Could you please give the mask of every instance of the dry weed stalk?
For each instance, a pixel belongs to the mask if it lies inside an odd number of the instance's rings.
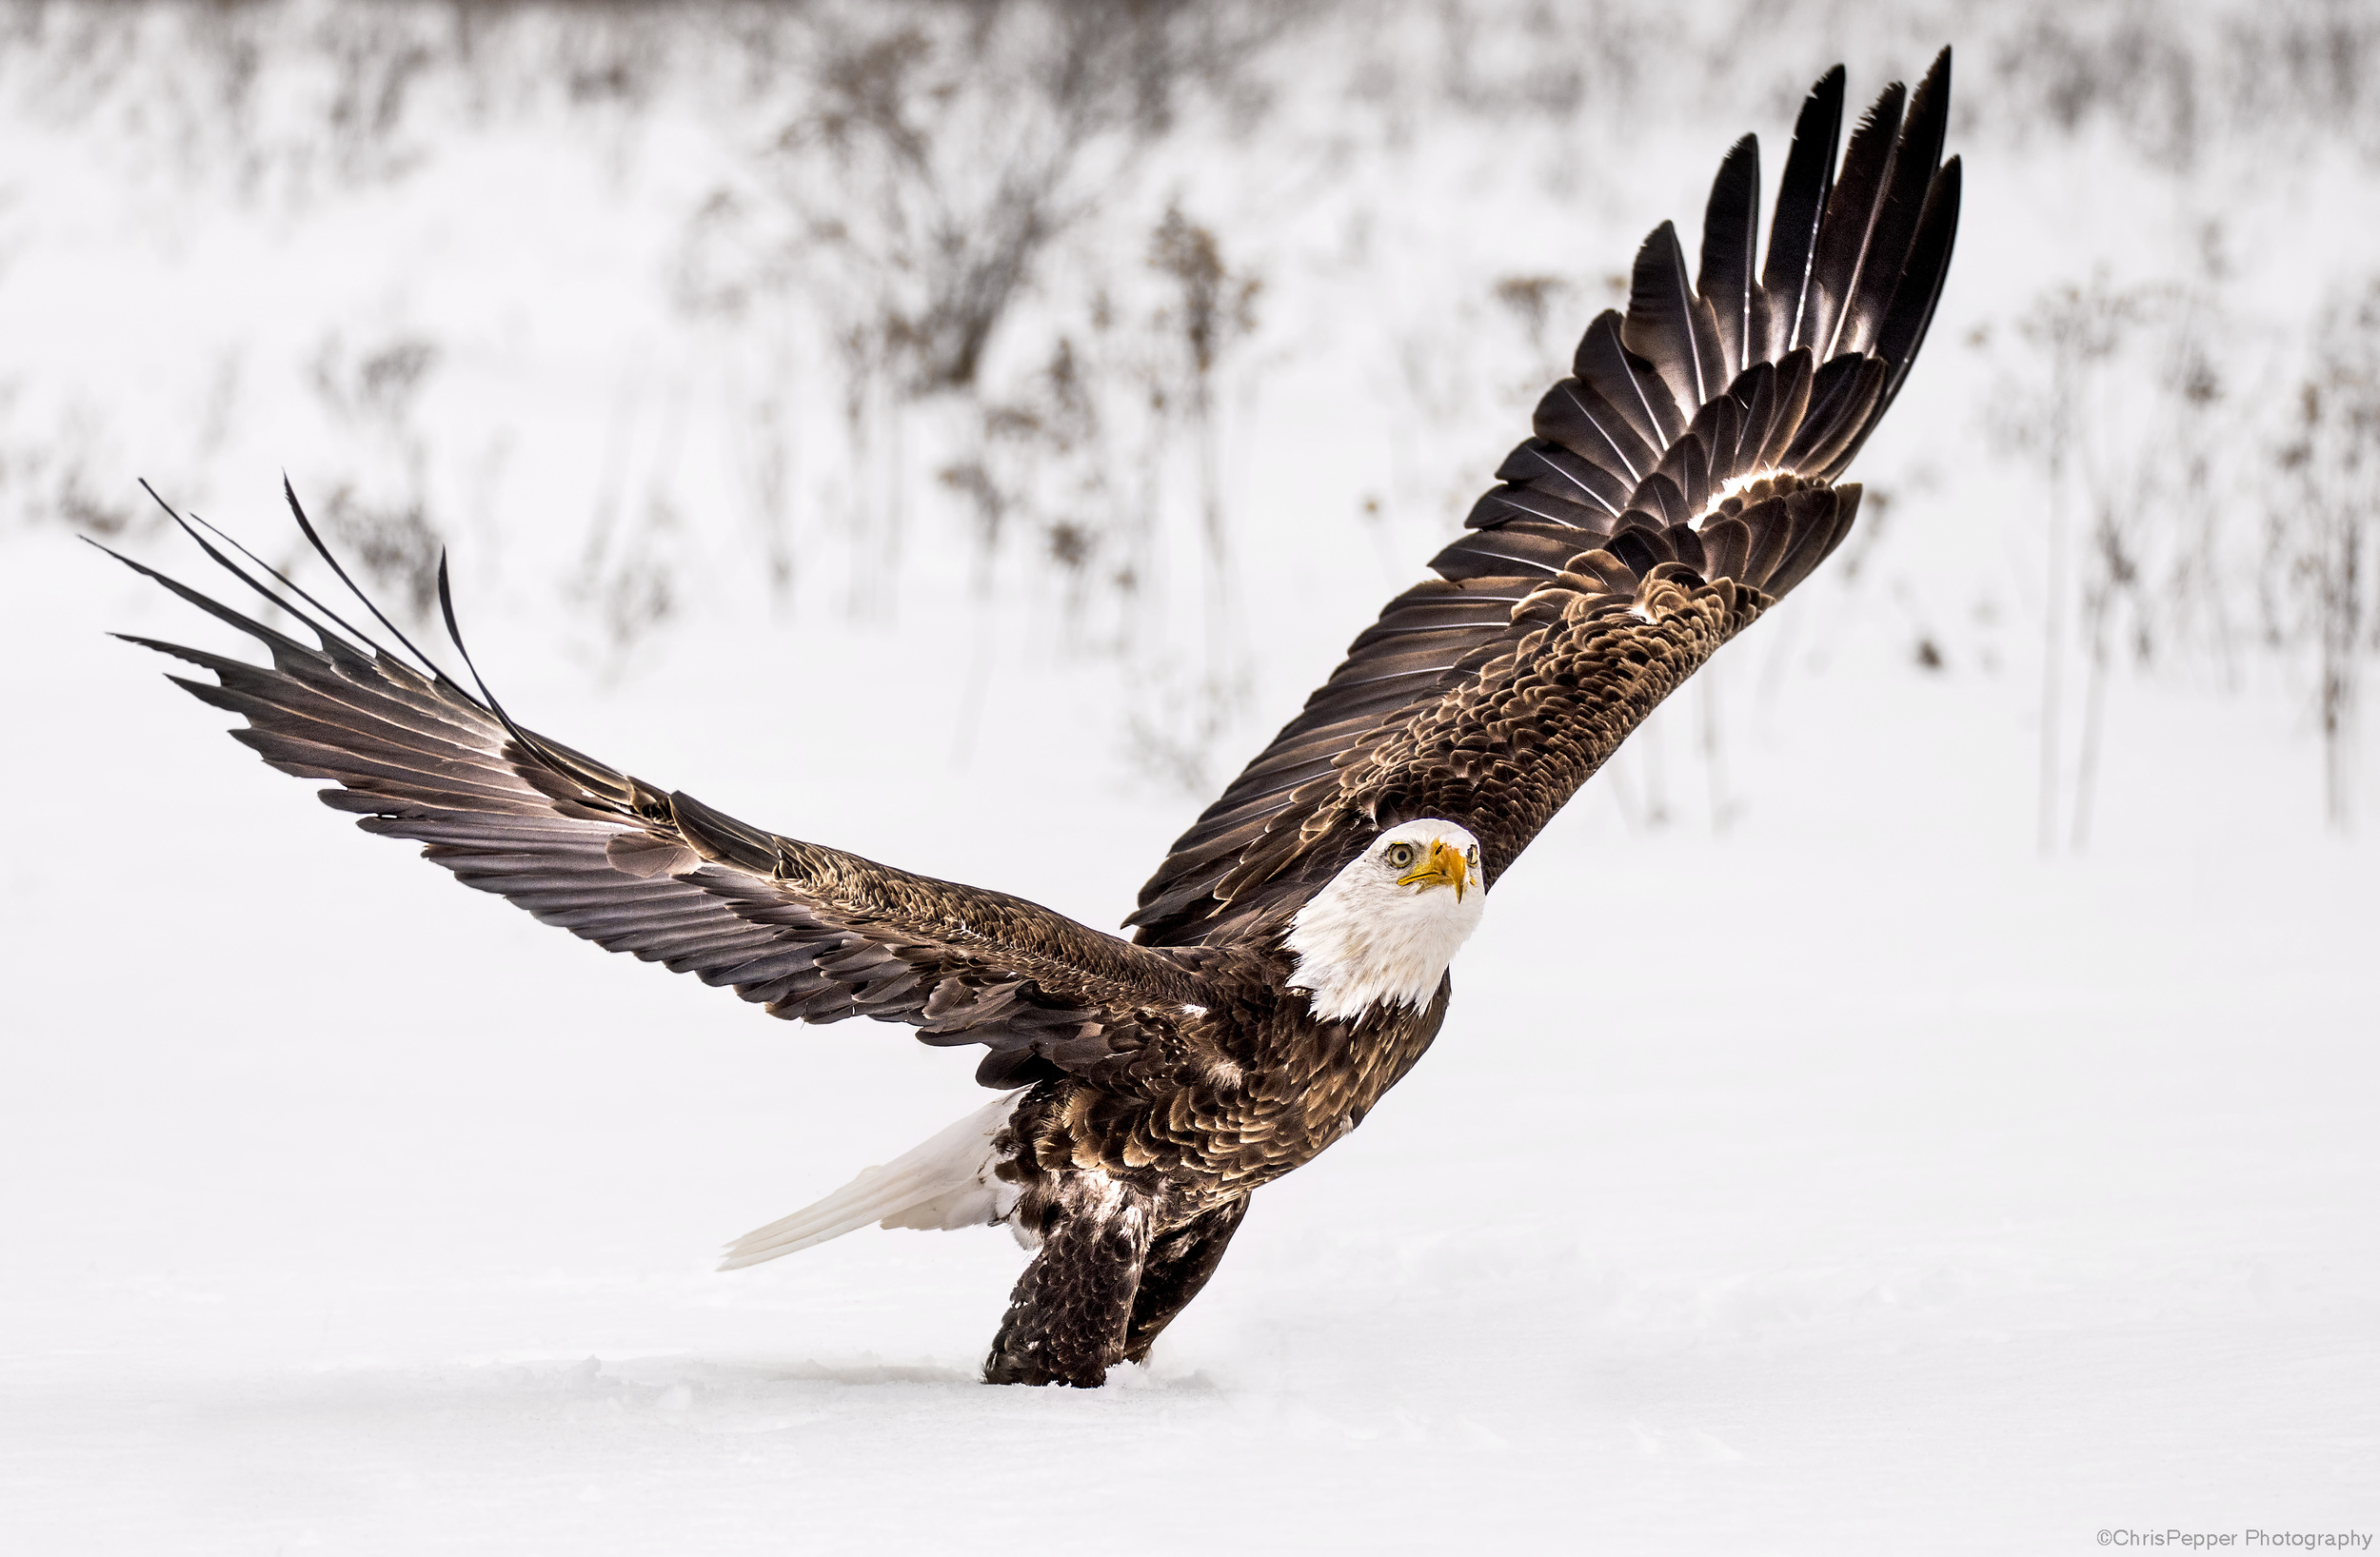
[[[2333,297],[2313,331],[2311,366],[2298,388],[2295,428],[2273,456],[2281,476],[2267,514],[2264,602],[2268,633],[2278,647],[2311,650],[2315,662],[2311,702],[2323,740],[2325,813],[2330,827],[2344,832],[2353,827],[2357,741],[2366,660],[2380,647],[2380,277],[2373,277],[2357,292]]]

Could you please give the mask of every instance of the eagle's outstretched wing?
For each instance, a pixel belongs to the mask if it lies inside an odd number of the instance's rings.
[[[320,798],[370,832],[423,842],[425,855],[457,876],[588,940],[732,989],[777,1015],[821,1023],[863,1015],[915,1024],[926,1043],[987,1045],[980,1077],[1000,1086],[1069,1072],[1129,1090],[1134,1071],[1165,1064],[1174,1011],[1197,997],[1198,956],[1140,947],[1015,897],[914,875],[849,854],[757,830],[677,792],[666,792],[513,724],[498,705],[452,681],[382,617],[382,625],[422,662],[418,669],[275,574],[269,585],[183,522],[208,556],[307,625],[319,644],[303,643],[128,558],[127,564],[264,644],[269,666],[140,637],[129,640],[204,668],[216,682],[171,677],[197,698],[248,721],[232,734],[283,772],[334,782]],[[307,540],[338,569],[289,495]]]
[[[1827,556],[1850,528],[1860,489],[1832,485],[1897,394],[1934,311],[1952,251],[1959,203],[1959,162],[1940,163],[1951,79],[1947,48],[1914,94],[1891,85],[1854,131],[1838,173],[1835,162],[1845,82],[1840,66],[1819,80],[1802,108],[1780,187],[1765,263],[1755,272],[1759,186],[1756,139],[1745,135],[1722,161],[1706,211],[1698,278],[1691,287],[1676,230],[1665,222],[1638,250],[1627,315],[1607,311],[1585,331],[1573,371],[1537,407],[1534,436],[1513,451],[1428,580],[1391,602],[1300,713],[1176,843],[1129,919],[1148,945],[1217,944],[1252,930],[1319,888],[1382,826],[1428,816],[1460,822],[1478,838],[1492,880],[1661,699]]]

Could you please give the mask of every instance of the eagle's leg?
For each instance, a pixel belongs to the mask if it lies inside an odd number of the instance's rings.
[[[1041,1234],[1040,1250],[1020,1278],[983,1370],[986,1383],[1101,1387],[1109,1368],[1123,1358],[1126,1331],[1151,1241],[1151,1198],[1102,1173],[1066,1171],[1031,1192],[1018,1210]]]
[[[1145,1362],[1152,1344],[1168,1324],[1199,1294],[1220,1262],[1230,1241],[1247,1212],[1250,1196],[1243,1196],[1213,1209],[1152,1239],[1127,1325],[1122,1357],[1126,1362]]]

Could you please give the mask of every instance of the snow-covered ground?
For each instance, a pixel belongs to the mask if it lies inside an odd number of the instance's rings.
[[[882,1026],[798,1027],[544,928],[318,808],[101,628],[222,641],[176,603],[49,525],[0,537],[0,642],[11,678],[0,932],[10,964],[0,1162],[0,1548],[23,1552],[994,1550],[1081,1527],[1126,1550],[2084,1551],[2102,1531],[2380,1528],[2380,917],[2370,844],[2324,835],[2311,738],[2276,678],[2232,698],[2120,679],[2091,851],[2044,862],[2033,850],[2035,690],[2022,616],[2039,501],[1986,443],[2007,322],[2038,287],[2192,221],[2073,167],[2129,168],[2112,148],[1970,147],[1968,225],[1942,321],[1861,471],[1898,498],[1857,580],[1822,577],[1715,666],[1497,887],[1438,1048],[1353,1137],[1260,1196],[1221,1273],[1141,1369],[1093,1393],[983,1389],[974,1372],[1022,1255],[1002,1233],[866,1232],[749,1272],[712,1274],[716,1249],[976,1107],[967,1060]],[[641,353],[690,380],[709,358],[673,334],[633,207],[671,185],[655,153],[573,188],[569,148],[515,126],[494,148],[289,220],[221,211],[128,251],[124,204],[50,205],[0,281],[23,393],[69,380],[105,417],[82,457],[171,477],[132,443],[152,435],[245,537],[276,538],[274,408],[309,404],[294,369],[359,297],[459,339],[438,446],[495,470],[456,525],[458,587],[480,661],[516,713],[561,739],[757,822],[1112,922],[1200,799],[1128,777],[1113,663],[1065,650],[1047,585],[972,595],[965,548],[922,506],[901,616],[736,609],[734,523],[689,518],[687,577],[731,576],[624,661],[600,650],[553,581],[577,562],[584,504],[540,505],[536,477],[599,479],[608,440],[649,418],[611,375]],[[1525,343],[1499,326],[1486,286],[1594,242],[1591,278],[1665,214],[1693,223],[1715,157],[1745,127],[1772,149],[1816,55],[1781,62],[1775,101],[1692,133],[1673,123],[1566,208],[1478,122],[1382,151],[1312,200],[1259,186],[1220,231],[1269,277],[1229,446],[1254,690],[1221,769],[1289,711],[1449,520],[1409,495],[1480,482],[1521,425]],[[2256,179],[2216,159],[2239,210],[2299,240],[2240,246],[2241,291],[2286,291],[2370,227],[2369,172],[2313,157]],[[211,444],[186,423],[205,395],[107,368],[285,313],[249,345],[243,418]],[[1969,622],[1940,675],[1912,662],[1917,621]],[[205,564],[150,531],[126,543],[192,580]],[[472,217],[546,200],[508,237]],[[1440,427],[1432,395],[1489,403]]]
[[[170,614],[60,540],[16,547],[5,612],[19,684],[22,840],[7,866],[12,1009],[0,1198],[9,1231],[0,1485],[16,1550],[937,1548],[1033,1539],[1044,1499],[1132,1525],[1136,1550],[1362,1546],[1795,1551],[2081,1549],[2098,1527],[2370,1526],[2380,1473],[2380,1290],[2369,856],[2271,818],[2295,757],[2279,727],[2145,792],[2127,842],[2074,864],[2036,864],[1973,734],[2005,714],[1991,698],[1886,676],[1803,683],[1760,807],[1783,821],[1742,839],[1629,836],[1611,808],[1577,806],[1498,888],[1438,1047],[1355,1137],[1261,1196],[1220,1279],[1140,1370],[1101,1394],[984,1389],[972,1373],[1021,1255],[1002,1234],[864,1233],[749,1273],[711,1274],[715,1249],[971,1107],[966,1063],[887,1029],[779,1027],[721,994],[574,943],[367,838],[249,759],[128,650],[89,644],[93,622],[152,628]],[[737,810],[1111,920],[1180,814],[1013,746],[969,766],[820,758],[803,720],[736,718],[778,695],[783,666],[751,660],[692,700],[662,682],[599,697],[559,672],[512,680],[548,727]],[[824,677],[863,660],[825,626],[786,645]],[[2199,710],[2159,705],[2156,752],[2190,753]],[[932,651],[868,644],[883,673],[927,675]],[[501,664],[535,651],[498,622],[484,652]],[[737,646],[688,641],[689,664]]]

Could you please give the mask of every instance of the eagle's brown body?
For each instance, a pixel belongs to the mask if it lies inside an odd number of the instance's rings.
[[[1859,491],[1835,481],[1898,390],[1932,317],[1955,234],[1959,167],[1940,160],[1948,90],[1947,50],[1913,99],[1888,89],[1835,167],[1842,72],[1821,79],[1796,124],[1765,264],[1755,275],[1758,155],[1750,136],[1730,151],[1712,192],[1696,283],[1666,223],[1638,253],[1630,308],[1590,325],[1576,361],[1429,579],[1392,602],[1301,712],[1178,842],[1142,892],[1128,942],[1010,896],[934,879],[752,827],[529,732],[422,658],[386,650],[285,579],[275,589],[192,530],[210,556],[307,625],[315,643],[290,639],[157,574],[169,588],[267,645],[270,665],[141,639],[214,675],[181,684],[248,722],[234,734],[283,771],[332,782],[322,798],[371,832],[416,840],[455,876],[596,943],[728,987],[777,1015],[814,1022],[865,1015],[911,1024],[928,1044],[981,1046],[980,1080],[1021,1091],[990,1141],[996,1216],[1038,1244],[985,1369],[994,1381],[1099,1383],[1116,1361],[1137,1358],[1212,1273],[1257,1188],[1310,1160],[1355,1127],[1428,1049],[1452,997],[1442,956],[1411,990],[1334,1019],[1292,947],[1299,926],[1400,828],[1429,818],[1475,841],[1476,885],[1485,890],[1655,706],[1820,562],[1850,528]]]
[[[1113,1362],[1144,1360],[1150,1343],[1213,1273],[1256,1189],[1310,1160],[1352,1130],[1426,1050],[1445,1019],[1450,983],[1424,1009],[1390,1008],[1348,1023],[1319,1023],[1304,1015],[1302,996],[1266,997],[1262,983],[1238,985],[1256,997],[1241,1008],[1191,1019],[1200,1031],[1185,1045],[1191,1054],[1233,1055],[1149,1097],[1127,1096],[1071,1080],[1040,1082],[1023,1099],[1015,1115],[1016,1155],[999,1170],[1023,1189],[1010,1222],[1041,1242],[1041,1254],[1006,1315],[986,1368],[992,1382],[1099,1382]],[[1136,1271],[1132,1291],[1107,1303],[1074,1301],[1071,1288]],[[1110,1318],[1079,1319],[1084,1311],[1127,1316],[1120,1352]],[[1085,1257],[1067,1258],[1067,1239],[1089,1244]]]
[[[1170,1227],[1244,1194],[1304,1163],[1349,1132],[1425,1052],[1444,1018],[1451,983],[1425,1008],[1385,1007],[1348,1022],[1317,1022],[1299,995],[1235,977],[1232,987],[1204,991],[1225,1003],[1185,1022],[1183,1048],[1189,1061],[1158,1085],[1122,1092],[1070,1079],[1040,1083],[1025,1103],[1019,1129],[1023,1160],[1044,1171],[1096,1170],[1133,1184],[1150,1194],[1160,1228]]]

